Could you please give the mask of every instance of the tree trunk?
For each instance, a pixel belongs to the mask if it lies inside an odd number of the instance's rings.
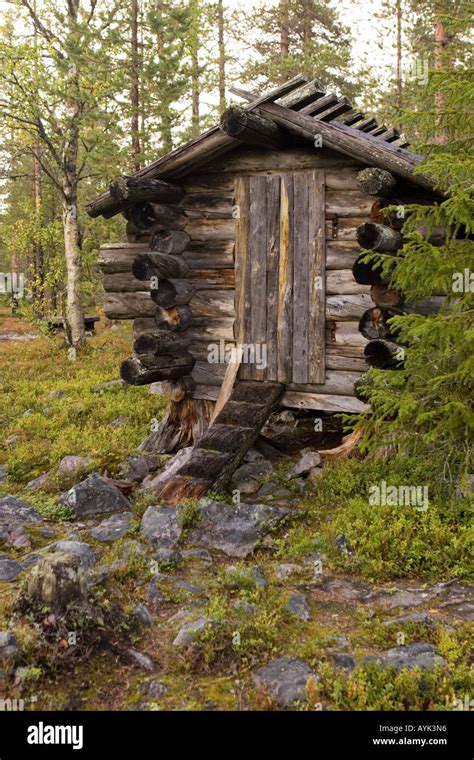
[[[402,127],[401,122],[402,98],[402,15],[401,0],[396,0],[396,17],[397,39],[397,74],[396,78],[397,82],[397,95],[396,102],[398,113],[398,119],[399,121],[398,126],[401,131]]]
[[[226,108],[226,64],[225,41],[224,32],[225,34],[225,24],[224,15],[223,0],[218,0],[217,7],[218,29],[219,71],[218,81],[219,91],[219,106],[221,115]]]
[[[280,16],[280,57],[284,58],[288,57],[289,51],[289,7],[288,0],[280,0],[280,10],[279,8]]]
[[[445,50],[448,44],[448,39],[445,27],[442,20],[437,19],[435,29],[435,43],[434,64],[435,70],[441,70],[445,63]],[[443,126],[443,116],[446,106],[445,94],[442,92],[435,93],[436,128],[435,135],[435,142],[438,144],[446,144],[448,140],[445,128]]]
[[[74,192],[72,196],[67,194],[63,204],[63,222],[67,276],[67,300],[66,317],[69,329],[68,338],[73,348],[77,349],[80,345],[85,343],[84,315],[82,303],[81,288],[81,263],[79,243],[79,227],[77,213],[77,198]]]
[[[198,50],[196,45],[196,50],[193,50],[192,55],[192,72],[191,76],[192,84],[192,127],[191,132],[192,136],[197,136],[200,132],[200,92]]]
[[[34,147],[34,187],[35,207],[38,229],[41,224],[42,192],[42,172],[39,158],[41,153],[41,143],[37,140]],[[44,276],[44,253],[41,241],[37,237],[35,249],[35,296],[37,301],[43,297]]]
[[[138,0],[131,0],[131,87],[130,91],[131,105],[131,111],[132,171],[138,171],[140,168],[140,134],[139,115],[140,111],[139,92],[139,69],[138,32]]]

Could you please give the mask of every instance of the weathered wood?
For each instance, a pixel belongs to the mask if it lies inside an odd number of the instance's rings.
[[[207,219],[203,218],[199,219],[189,219],[186,229],[186,231],[190,236],[193,241],[201,240],[206,242],[211,240],[226,241],[234,240],[235,234],[235,219]]]
[[[377,167],[369,167],[360,171],[357,176],[357,183],[359,188],[365,193],[375,196],[381,195],[386,196],[390,195],[395,191],[396,185],[396,180],[390,172]]]
[[[154,229],[159,226],[168,230],[182,231],[186,225],[188,220],[187,216],[180,207],[154,203],[148,203],[141,205],[133,205],[123,213],[128,221],[138,230],[147,230]]]
[[[155,385],[155,391],[169,400],[176,403],[186,398],[191,398],[195,388],[195,384],[191,376],[187,376],[173,380],[169,380],[157,382]]]
[[[168,254],[178,254],[182,253],[190,242],[190,236],[184,231],[175,229],[173,230],[160,230],[154,233],[150,238],[149,247],[151,251]]]
[[[347,217],[349,218],[339,217],[337,215],[333,218],[327,218],[325,226],[326,236],[326,240],[330,242],[335,241],[357,241],[357,230],[360,224],[360,217]]]
[[[185,399],[175,403],[171,403],[159,424],[158,429],[150,434],[142,443],[139,448],[142,451],[153,453],[171,453],[184,447],[188,447],[201,438],[207,427],[213,410],[213,404],[205,400]],[[185,384],[189,382],[188,377],[179,378]]]
[[[327,214],[335,214],[341,217],[369,217],[374,201],[373,197],[357,190],[343,190],[327,190],[326,195],[326,210]]]
[[[308,381],[315,383],[323,382],[325,374],[325,343],[325,319],[327,284],[328,274],[325,270],[326,260],[325,226],[325,207],[326,199],[324,182],[325,182],[324,172],[317,170],[310,175],[309,191],[308,232],[308,249],[310,254],[309,271],[309,319],[308,338],[309,356]]]
[[[302,170],[309,170],[319,168],[327,168],[335,170],[339,168],[345,168],[349,165],[360,166],[346,157],[327,148],[321,148],[312,152],[303,146],[291,146],[280,151],[263,151],[259,148],[243,145],[205,167],[208,174],[207,179],[209,183],[213,175],[219,174],[224,182],[229,174],[264,174],[274,172],[278,173]],[[216,185],[226,187],[221,182]]]
[[[182,258],[162,253],[145,253],[137,255],[132,264],[132,272],[135,277],[140,280],[149,280],[153,277],[158,277],[158,279],[183,278],[189,274],[190,270],[187,264]]]
[[[323,383],[317,384],[306,383],[304,384],[292,383],[287,386],[287,390],[302,392],[312,392],[320,394],[337,395],[349,395],[353,394],[354,388],[354,384],[360,377],[361,373],[357,371],[326,370]]]
[[[175,504],[190,496],[202,495],[213,483],[216,491],[224,487],[259,433],[262,426],[277,403],[283,391],[283,385],[254,383],[250,393],[254,401],[240,400],[239,391],[243,382],[236,382],[229,399],[201,439],[188,460],[158,494],[160,500]],[[234,435],[229,431],[230,427],[234,428]],[[248,395],[246,390],[244,396]]]
[[[123,272],[118,272],[111,274],[104,274],[103,281],[103,287],[106,292],[142,292],[149,288],[149,282],[137,280],[131,273],[131,262],[129,271]]]
[[[337,241],[332,244],[328,243],[326,246],[326,270],[343,270],[352,269],[352,268],[360,254],[359,248],[341,248],[336,246]]]
[[[274,122],[260,115],[257,111],[251,112],[237,105],[230,105],[222,115],[219,126],[222,132],[231,137],[236,138],[244,142],[270,149],[279,149],[288,143],[288,134],[276,126]]]
[[[222,383],[211,420],[212,423],[220,413],[231,396],[234,385],[236,381],[240,366],[241,358],[241,351],[236,351],[234,355],[234,359],[227,364],[224,377]],[[209,448],[213,448],[212,444]],[[210,442],[208,438],[208,444]]]
[[[377,138],[347,126],[340,123],[333,123],[327,124],[295,111],[289,111],[274,103],[263,103],[260,108],[261,112],[269,116],[280,126],[314,143],[315,136],[320,134],[326,147],[341,152],[350,157],[392,172],[414,185],[430,191],[434,191],[434,186],[431,180],[421,173],[413,174],[413,170],[423,160],[420,156],[402,148],[396,147]]]
[[[326,346],[326,364],[327,370],[343,370],[359,372],[364,372],[366,369],[366,362],[364,357],[362,347],[353,348],[348,346],[338,347]],[[357,353],[350,353],[351,351]]]
[[[193,314],[190,308],[186,305],[182,305],[166,309],[163,308],[154,304],[155,310],[154,318],[155,320],[155,326],[160,330],[167,330],[179,332],[186,330],[193,320]]]
[[[132,357],[123,361],[120,367],[120,374],[122,379],[127,383],[133,385],[142,385],[168,379],[174,379],[184,375],[188,375],[193,365],[193,359],[184,361],[181,357],[174,357],[170,356],[168,365],[159,367],[147,367],[136,357]]]
[[[368,286],[373,285],[386,285],[389,278],[388,276],[382,276],[380,266],[375,267],[373,262],[365,262],[364,259],[366,254],[362,254],[355,260],[352,270],[352,274],[355,281],[360,284]]]
[[[226,269],[219,269],[215,270],[209,269],[194,269],[189,275],[188,280],[193,286],[199,289],[235,289],[235,271],[233,267]],[[187,259],[184,260],[188,263]]]
[[[373,302],[379,306],[386,307],[397,306],[401,304],[402,300],[402,296],[401,292],[393,288],[389,288],[387,285],[379,284],[373,284],[370,288],[370,295]]]
[[[353,273],[350,269],[344,270],[343,269],[326,272],[326,292],[330,295],[361,294],[369,294],[370,290],[369,286],[358,283],[354,278]]]
[[[359,169],[345,166],[334,170],[329,168],[325,170],[325,185],[328,190],[351,191],[358,191],[357,178],[358,170]]]
[[[291,391],[286,391],[283,396],[281,401],[281,405],[286,407],[313,410],[330,412],[361,413],[368,411],[369,406],[352,396],[306,393]]]
[[[133,203],[159,202],[162,201],[169,203],[174,203],[180,201],[184,194],[182,187],[159,179],[148,179],[137,176],[121,176],[112,181],[109,187],[109,191],[112,199],[120,203],[126,202]],[[92,201],[88,206],[88,211],[89,215],[94,216],[89,207],[95,208]]]
[[[109,245],[102,245],[99,252],[97,261],[102,273],[107,274],[114,274],[118,273],[131,272],[131,267],[134,257],[139,253],[148,251],[148,246],[143,244],[127,243],[120,243],[113,246]]]
[[[278,99],[277,101],[281,106],[298,110],[324,96],[325,92],[321,89],[321,85],[317,80],[313,80],[303,84],[288,94]]]
[[[379,252],[395,253],[403,246],[403,237],[401,233],[384,225],[368,222],[358,227],[357,234],[357,239],[361,247]]]
[[[235,285],[236,289],[235,298],[235,337],[241,344],[244,340],[244,320],[246,313],[246,308],[245,299],[248,292],[248,273],[247,262],[248,250],[247,246],[248,232],[249,184],[248,179],[241,177],[237,177],[235,183],[235,199],[236,207],[240,210],[236,220],[235,235]]]
[[[186,350],[190,342],[184,333],[175,333],[168,331],[156,331],[141,333],[135,336],[133,343],[133,351],[138,355],[143,353],[148,354],[170,354],[181,353]]]
[[[394,316],[398,316],[403,314],[402,310],[395,308],[388,308],[377,306],[369,309],[363,314],[360,320],[359,327],[361,334],[369,340],[373,340],[379,338],[384,338],[393,337],[393,330],[387,322]]]
[[[352,346],[363,346],[367,343],[367,339],[360,333],[359,326],[359,321],[340,321],[326,320],[326,345],[340,345],[341,347]]]
[[[150,298],[150,291],[145,292],[123,293],[110,292],[105,294],[104,301],[104,315],[110,319],[133,319],[136,317],[152,317],[156,314],[157,307]]]
[[[266,321],[267,296],[266,291],[266,274],[267,194],[266,178],[262,176],[250,177],[249,184],[249,208],[248,257],[247,261],[250,268],[250,280],[249,285],[251,302],[249,332],[245,335],[245,341],[251,343],[254,347],[266,345],[267,326]],[[256,380],[262,380],[266,372],[253,364],[246,367],[247,371],[245,377]]]
[[[267,209],[266,226],[266,269],[267,273],[266,312],[267,371],[267,379],[271,381],[277,380],[278,352],[278,334],[276,328],[278,321],[278,297],[279,265],[280,233],[280,178],[276,176],[266,176]]]
[[[235,311],[234,306],[234,292],[231,290],[220,290],[200,289],[195,292],[189,306],[196,318],[205,317],[217,318],[229,316],[230,317],[234,316]]]
[[[359,294],[344,294],[327,296],[326,301],[326,319],[345,320],[351,320],[360,319],[366,310],[372,307],[373,302],[369,294],[365,293]]]
[[[234,268],[234,240],[226,241],[213,240],[211,241],[191,241],[187,246],[183,253],[183,258],[190,267],[191,270],[198,270],[203,269],[207,270],[226,269]]]
[[[365,347],[364,354],[369,365],[376,368],[383,369],[402,369],[404,358],[404,349],[392,341],[377,339],[369,342]]]
[[[310,272],[310,250],[312,254],[312,259],[316,258],[314,237],[317,233],[314,223],[313,203],[310,205],[308,175],[304,173],[295,173],[293,181],[294,193],[294,200],[291,212],[291,233],[293,237],[293,277],[292,294],[293,298],[292,349],[292,381],[298,383],[307,383],[309,378],[309,322],[311,278],[316,278]],[[320,259],[318,259],[318,275],[320,279],[323,272]],[[320,187],[311,186],[311,192],[322,192]],[[314,289],[314,294],[318,299],[320,287]],[[312,224],[311,234],[309,227],[309,219],[310,215]]]
[[[278,281],[277,318],[277,376],[279,382],[292,382],[292,325],[293,321],[292,308],[293,262],[293,237],[291,233],[291,212],[294,206],[294,183],[292,174],[286,174],[281,177],[280,196],[279,268]]]
[[[195,292],[193,284],[188,280],[182,280],[176,279],[170,280],[160,279],[156,288],[156,283],[152,281],[150,289],[150,297],[154,303],[164,308],[171,308],[178,305],[188,304]]]
[[[144,367],[154,370],[161,370],[164,372],[162,379],[174,378],[191,374],[194,367],[194,359],[188,352],[184,352],[171,354],[139,353],[136,357]]]

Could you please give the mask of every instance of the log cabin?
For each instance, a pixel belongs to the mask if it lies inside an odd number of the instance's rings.
[[[390,288],[360,255],[364,248],[395,254],[403,244],[399,215],[383,216],[384,206],[433,201],[438,196],[429,178],[414,170],[422,158],[409,150],[404,135],[353,109],[348,99],[323,92],[318,82],[302,74],[261,96],[235,88],[231,92],[244,100],[244,105],[230,105],[217,125],[130,176],[117,177],[107,190],[85,206],[90,217],[124,215],[127,221],[127,241],[101,246],[99,261],[104,278],[106,317],[133,320],[133,355],[121,364],[121,377],[130,384],[160,383],[160,390],[170,401],[168,413],[146,442],[149,449],[168,452],[195,446],[179,465],[175,479],[162,498],[175,502],[225,484],[272,411],[279,406],[325,412],[365,412],[368,406],[357,395],[357,385],[368,366],[395,368],[401,361],[386,321],[395,313],[404,313],[403,296]]]

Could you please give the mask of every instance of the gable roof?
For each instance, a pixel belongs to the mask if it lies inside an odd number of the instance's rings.
[[[378,124],[375,118],[366,118],[363,113],[353,111],[351,103],[347,98],[324,93],[316,80],[311,80],[305,74],[299,74],[284,84],[261,96],[235,88],[230,91],[248,101],[245,111],[254,112],[270,120],[284,131],[314,142],[317,135],[321,135],[324,146],[367,164],[388,170],[425,191],[435,192],[433,182],[421,173],[414,174],[414,169],[422,161],[422,157],[406,149],[409,143],[397,130]],[[137,172],[133,176],[149,179],[169,179],[175,181],[219,156],[241,145],[242,141],[225,133],[221,125],[217,125],[163,156]],[[108,191],[97,196],[85,205],[86,211],[91,217],[102,216],[109,218],[123,210],[123,202],[115,200]]]

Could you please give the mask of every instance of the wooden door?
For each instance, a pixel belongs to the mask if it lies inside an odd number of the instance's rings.
[[[257,175],[236,178],[235,199],[238,216],[236,226],[236,312],[235,335],[237,342],[244,345],[244,354],[240,372],[240,378],[303,384],[319,384],[325,381],[325,227],[324,170],[316,170],[276,175]],[[245,363],[247,347],[266,345],[266,367],[259,369],[255,363]],[[256,357],[262,359],[264,350],[256,348]]]

